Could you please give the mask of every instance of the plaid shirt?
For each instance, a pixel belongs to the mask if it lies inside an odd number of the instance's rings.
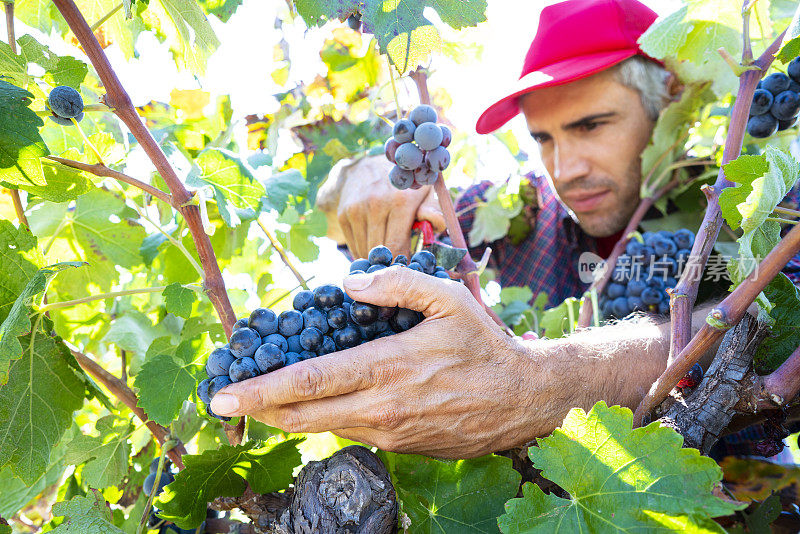
[[[550,306],[558,304],[568,297],[580,297],[589,287],[579,279],[578,258],[582,252],[598,250],[596,240],[586,234],[572,218],[565,207],[557,198],[546,177],[530,175],[530,179],[538,194],[538,204],[532,216],[532,229],[525,239],[515,245],[506,237],[488,244],[483,243],[470,249],[474,257],[480,257],[487,245],[492,247],[492,254],[489,265],[495,269],[501,286],[528,286],[535,295],[544,291],[548,296]],[[754,426],[720,440],[712,451],[712,457],[753,454],[750,450],[754,442],[765,437],[760,425]],[[465,235],[471,231],[475,218],[475,208],[484,200],[487,189],[493,184],[488,181],[483,181],[466,189],[455,204],[456,212]],[[793,258],[783,271],[796,285],[800,285],[800,255]],[[800,181],[780,204],[795,210],[800,203]]]

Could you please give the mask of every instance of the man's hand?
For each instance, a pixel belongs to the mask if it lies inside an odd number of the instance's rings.
[[[398,190],[389,183],[388,174],[393,165],[382,156],[375,156],[362,159],[341,170],[342,176],[338,182],[341,188],[334,221],[333,213],[329,213],[329,222],[337,222],[344,240],[354,257],[366,257],[370,249],[378,245],[385,245],[395,254],[409,255],[411,227],[416,220],[429,220],[436,231],[442,231],[446,226],[432,187],[428,186],[417,190]],[[320,204],[325,211],[326,202]],[[331,206],[328,211],[333,211]]]
[[[409,331],[290,366],[262,376],[228,386],[214,397],[211,409],[219,415],[248,415],[289,432],[318,432],[330,430],[343,437],[393,451],[465,458],[505,449],[525,442],[532,434],[527,421],[533,410],[533,391],[524,385],[529,376],[524,347],[500,331],[463,285],[397,266],[371,274],[352,276],[344,280],[347,293],[356,300],[384,306],[399,306],[422,311],[426,320]]]

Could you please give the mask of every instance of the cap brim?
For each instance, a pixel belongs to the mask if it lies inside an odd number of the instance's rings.
[[[476,131],[481,134],[487,134],[499,128],[519,113],[518,98],[522,95],[538,89],[559,85],[586,77],[598,72],[637,54],[639,50],[633,49],[600,52],[577,58],[570,58],[548,66],[544,69],[532,72],[520,78],[516,84],[514,92],[500,99],[484,111],[476,123]]]

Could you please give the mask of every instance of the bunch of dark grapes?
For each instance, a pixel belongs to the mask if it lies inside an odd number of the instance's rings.
[[[405,331],[418,324],[423,318],[419,312],[399,307],[383,307],[361,302],[355,302],[338,286],[329,284],[298,292],[293,299],[293,309],[278,314],[267,308],[256,308],[248,317],[236,321],[229,343],[211,352],[206,363],[207,378],[200,382],[197,389],[198,396],[206,404],[209,415],[224,420],[230,419],[213,414],[208,406],[216,393],[227,385],[265,374],[298,362],[354,347],[366,342]],[[423,250],[413,255],[410,261],[403,255],[394,256],[386,246],[377,246],[370,251],[368,257],[351,262],[350,274],[370,273],[396,265],[415,270],[440,278],[451,279],[445,269],[436,265],[436,258],[431,252]]]
[[[74,88],[67,86],[58,86],[53,89],[48,96],[47,104],[51,111],[50,119],[61,125],[72,126],[72,118],[79,122],[81,121],[84,115],[84,104],[81,96]]]
[[[642,233],[641,240],[634,238],[627,244],[625,253],[620,256],[611,278],[599,300],[600,309],[604,317],[622,318],[635,311],[655,312],[665,315],[669,315],[669,296],[666,290],[677,286],[677,280],[689,257],[694,241],[694,233],[687,229],[680,229],[675,232],[663,231]]]
[[[393,128],[393,136],[385,142],[385,154],[388,160],[395,164],[389,174],[391,183],[400,190],[411,188],[416,189],[425,185],[433,185],[438,178],[438,174],[449,166],[450,155],[447,149],[452,139],[452,134],[447,126],[435,124],[438,119],[436,111],[430,105],[420,105],[411,110],[407,118],[397,121]]]
[[[773,73],[760,81],[754,94],[750,110],[750,117],[747,124],[747,131],[752,137],[765,138],[791,127],[796,124],[800,107],[800,56],[789,63],[787,70],[788,75],[781,73]]]

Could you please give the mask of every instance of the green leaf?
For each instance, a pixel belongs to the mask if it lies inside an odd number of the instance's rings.
[[[511,220],[521,212],[523,205],[518,196],[509,194],[504,191],[505,185],[491,186],[485,193],[485,200],[476,207],[474,222],[468,236],[470,245],[474,247],[486,242],[490,243],[503,237],[507,234]]]
[[[91,181],[85,177],[82,172],[45,159],[43,163],[43,172],[48,185],[43,186],[22,184],[15,186],[6,185],[9,187],[18,188],[50,202],[60,203],[72,200],[92,189],[93,185]]]
[[[36,237],[25,227],[16,228],[10,221],[0,220],[0,263],[4,268],[0,269],[0,320],[4,321],[7,316],[26,286],[38,271],[38,266],[28,260],[27,255],[36,252]]]
[[[559,338],[574,331],[581,303],[580,299],[570,297],[566,299],[558,306],[545,310],[542,316],[541,325],[544,331],[544,336],[548,338]]]
[[[54,516],[64,516],[64,521],[51,532],[55,534],[124,534],[122,530],[113,524],[111,511],[101,493],[95,489],[91,489],[87,496],[78,495],[65,502],[59,502],[53,505],[52,512]]]
[[[568,499],[544,494],[538,486],[526,482],[522,498],[509,501],[506,514],[499,518],[500,529],[505,533],[628,532],[638,531],[657,532],[725,532],[711,518],[730,514],[744,506],[737,506],[711,495],[712,487],[721,480],[722,473],[716,462],[693,449],[682,448],[683,438],[672,429],[661,427],[655,422],[643,428],[632,429],[632,411],[618,406],[610,407],[600,400],[587,415],[581,408],[572,408],[562,424],[551,436],[537,439],[539,446],[529,447],[529,455],[536,468],[542,470],[542,476],[558,485],[570,494]]]
[[[228,226],[237,226],[241,220],[234,209],[250,209],[257,213],[260,209],[262,199],[265,194],[264,186],[256,180],[247,165],[236,155],[226,150],[213,148],[201,153],[195,160],[199,171],[192,172],[187,179],[187,185],[199,187],[206,185],[212,186],[219,211]]]
[[[8,381],[8,371],[11,361],[18,359],[22,356],[22,347],[18,341],[19,337],[31,331],[32,324],[29,317],[31,311],[29,307],[30,302],[33,297],[44,291],[48,280],[54,276],[62,269],[81,266],[81,263],[67,262],[39,270],[29,281],[14,303],[7,316],[0,326],[0,386]]]
[[[12,363],[8,383],[0,389],[0,467],[8,465],[19,478],[29,485],[34,483],[49,466],[51,451],[71,423],[73,412],[83,405],[85,386],[73,367],[77,366],[66,345],[42,334],[36,336],[32,344],[29,337],[23,338],[24,353],[22,358]]]
[[[247,484],[257,493],[270,493],[287,488],[293,481],[292,470],[302,462],[297,446],[303,440],[295,438],[276,443],[268,443],[264,446],[256,449],[253,442],[237,446],[222,445],[218,450],[207,450],[198,455],[183,455],[186,468],[176,475],[174,482],[168,485],[156,500],[156,506],[162,510],[160,516],[186,529],[198,527],[206,517],[207,503],[220,496],[235,497],[242,495]]]
[[[197,299],[194,291],[184,287],[180,284],[176,283],[171,283],[164,289],[163,294],[167,311],[181,317],[189,318],[192,310],[192,306]]]
[[[131,429],[130,423],[119,419],[113,415],[107,415],[97,420],[95,427],[99,435],[93,436],[81,433],[76,435],[68,445],[65,458],[66,463],[76,465],[84,464],[81,472],[82,480],[91,487],[102,488],[116,485],[121,482],[128,470],[128,458],[130,451],[128,440]]]
[[[137,310],[132,310],[113,320],[103,340],[107,343],[114,343],[120,348],[143,356],[147,353],[149,348],[155,339],[164,336],[169,336],[177,341],[177,332],[172,332],[161,322],[154,326],[150,319],[145,315]]]
[[[305,262],[317,259],[319,252],[318,246],[312,241],[311,237],[319,237],[324,236],[327,229],[327,221],[324,213],[316,209],[300,216],[294,208],[288,208],[277,221],[284,223],[291,224],[291,229],[287,232],[279,231],[275,232],[279,241],[301,261]]]
[[[763,501],[749,514],[745,513],[745,521],[749,532],[770,532],[771,530],[769,525],[780,516],[782,509],[779,494],[775,493]]]
[[[740,227],[743,215],[739,212],[738,205],[744,203],[753,190],[753,181],[764,176],[769,169],[769,164],[766,159],[765,155],[743,155],[723,166],[726,178],[741,185],[734,187],[729,187],[722,191],[719,201],[722,213],[731,228],[735,230]]]
[[[45,45],[39,43],[30,35],[23,35],[18,40],[21,55],[26,63],[35,63],[45,70],[44,78],[50,85],[57,86],[66,85],[80,91],[80,85],[86,77],[88,70],[87,64],[70,56],[61,57],[55,54]]]
[[[773,321],[770,334],[759,347],[754,358],[754,367],[759,374],[767,374],[778,368],[800,345],[800,288],[794,285],[785,274],[779,273],[764,290],[766,297],[773,306],[768,315]]]
[[[800,55],[800,7],[796,7],[794,13],[793,17],[784,37],[784,41],[781,48],[776,56],[777,59],[786,64]]]
[[[59,444],[51,454],[51,462],[46,471],[31,484],[27,485],[20,479],[15,476],[10,468],[0,469],[0,487],[4,489],[0,493],[0,516],[11,517],[40,494],[44,490],[59,481],[65,469],[63,458],[64,448],[63,444]]]
[[[223,22],[227,22],[237,9],[243,2],[243,0],[197,0],[206,13],[215,15]]]
[[[37,185],[42,186],[46,184],[40,160],[41,157],[50,154],[38,130],[45,122],[29,107],[33,98],[33,94],[0,79],[0,181],[15,185]]]
[[[134,384],[138,390],[138,400],[137,405],[144,409],[150,419],[163,426],[167,426],[177,417],[184,401],[189,398],[192,392],[197,386],[196,374],[199,366],[189,362],[183,361],[169,354],[160,354],[146,360],[135,378]],[[192,352],[191,345],[187,351]]]
[[[29,77],[27,73],[27,66],[21,57],[13,52],[9,44],[0,40],[0,78],[5,78],[20,87],[26,87],[29,81]]]
[[[263,182],[266,194],[266,203],[279,213],[283,213],[291,197],[301,196],[306,193],[308,189],[308,185],[299,171],[293,169],[287,171],[275,174]]]
[[[444,461],[423,456],[383,453],[388,458],[394,483],[402,509],[412,522],[407,532],[425,534],[457,532],[462,533],[482,533],[497,532],[496,522],[503,509],[504,503],[518,493],[521,475],[513,469],[511,458],[491,455],[466,460]]]

